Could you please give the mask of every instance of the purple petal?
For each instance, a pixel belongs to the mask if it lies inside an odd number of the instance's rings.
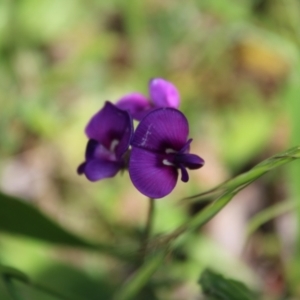
[[[88,160],[97,159],[102,159],[114,161],[118,160],[114,151],[112,151],[106,148],[101,144],[98,142],[94,140],[89,140],[87,144],[85,155],[87,162]],[[118,145],[116,142],[114,146],[114,144],[110,145],[113,147],[118,147]]]
[[[175,164],[183,165],[189,169],[196,169],[201,168],[204,164],[204,160],[200,157],[198,155],[192,154],[177,154],[175,157]]]
[[[143,95],[139,93],[131,93],[121,98],[116,104],[116,106],[120,109],[128,111],[129,113],[134,119],[141,120],[151,107],[151,105],[148,99]]]
[[[194,139],[189,139],[184,146],[180,151],[180,153],[189,153],[190,147],[190,145],[193,140]]]
[[[80,164],[77,169],[77,173],[80,175],[82,175],[84,173],[86,162],[84,162]]]
[[[185,165],[180,164],[179,167],[181,171],[181,181],[186,182],[188,182],[189,178],[188,172],[187,171],[185,167],[183,166]]]
[[[127,117],[128,117],[126,126],[123,128],[123,132],[118,144],[117,144],[115,152],[118,159],[122,159],[121,158],[126,151],[128,150],[130,143],[131,142],[134,130],[133,126],[133,122],[131,117],[127,112]]]
[[[110,161],[98,159],[94,159],[85,163],[84,169],[83,172],[90,181],[97,181],[106,178],[112,177],[116,175],[118,171],[122,168],[122,164],[120,162]]]
[[[133,146],[150,150],[151,151],[157,151],[161,153],[167,150],[169,151],[179,151],[183,148],[186,143],[187,138],[189,131],[188,122],[185,116],[179,111],[175,109],[171,108],[160,108],[151,112],[145,116],[138,126],[135,132],[132,143]]]
[[[178,172],[176,168],[172,166],[168,166],[163,163],[163,156],[141,149],[137,148],[133,148],[131,154],[129,165],[129,174],[132,181],[135,187],[143,194],[149,197],[154,198],[161,198],[169,194],[174,188],[177,182]]]
[[[95,140],[101,144],[110,151],[113,145],[117,145],[116,149],[116,153],[118,157],[124,154],[128,148],[132,134],[133,126],[131,118],[127,111],[124,111],[118,108],[109,102],[106,102],[104,107],[100,111],[94,115],[88,124],[86,128],[86,133],[89,138]]]
[[[169,107],[178,108],[180,103],[180,96],[178,91],[176,87],[171,83],[161,78],[155,78],[149,81],[149,90],[150,96],[153,102],[156,107]]]
[[[99,147],[99,142],[95,141],[97,140],[90,139],[87,144],[85,155],[86,160],[89,160],[93,158],[97,158],[95,156],[95,154],[97,150],[98,145]]]

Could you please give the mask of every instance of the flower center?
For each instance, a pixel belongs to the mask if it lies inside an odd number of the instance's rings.
[[[177,151],[171,148],[168,148],[166,149],[165,150],[166,155],[167,153],[166,158],[165,157],[162,161],[162,163],[167,166],[173,166],[177,167],[176,166],[173,161],[174,161],[174,154],[178,153],[177,152]],[[169,155],[170,154],[172,155]]]
[[[187,182],[189,178],[186,168],[187,168],[187,165],[185,164],[185,160],[183,156],[185,156],[188,154],[182,154],[179,152],[172,149],[167,149],[165,150],[166,154],[165,158],[162,160],[162,164],[166,166],[169,166],[178,169],[180,169],[181,173],[181,179],[183,182]]]
[[[163,159],[162,163],[167,166],[176,166],[174,164],[167,159]]]
[[[97,158],[99,158],[111,161],[117,161],[115,151],[118,144],[119,144],[119,140],[115,139],[113,140],[112,140],[110,144],[109,149],[107,148],[103,145],[99,143],[98,144],[95,149],[94,152],[94,156]]]
[[[186,142],[186,143],[179,152],[171,148],[167,148],[164,150],[165,154],[164,156],[163,154],[162,164],[166,166],[172,167],[180,170],[181,172],[181,180],[186,183],[189,179],[187,169],[196,169],[201,167],[204,163],[204,161],[199,157],[197,155],[189,154],[189,150],[190,144],[192,140],[191,139]]]
[[[115,152],[115,149],[118,144],[119,144],[119,140],[115,139],[113,140],[111,141],[113,142],[111,142],[109,151],[111,152]]]
[[[165,151],[165,153],[169,154],[172,153],[176,153],[178,152],[170,148],[167,148]]]

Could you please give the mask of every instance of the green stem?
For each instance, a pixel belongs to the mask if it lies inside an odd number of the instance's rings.
[[[141,299],[141,297],[137,298],[138,293],[142,290],[149,281],[151,277],[155,272],[163,263],[166,256],[168,252],[168,248],[163,248],[158,251],[149,257],[145,263],[118,289],[115,296],[112,300],[124,300]]]
[[[149,238],[151,234],[153,225],[154,213],[154,206],[155,200],[151,198],[149,198],[149,205],[147,217],[145,230],[144,233],[142,240],[141,247],[140,252],[141,250],[141,263],[142,265],[144,261],[148,251],[148,244]]]

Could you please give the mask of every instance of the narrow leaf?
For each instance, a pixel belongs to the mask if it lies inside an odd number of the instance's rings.
[[[36,208],[22,200],[7,195],[0,192],[0,231],[27,236],[28,237],[38,239],[52,244],[75,247],[80,247],[92,250],[95,250],[103,252],[116,256],[120,258],[129,259],[132,255],[127,253],[121,252],[122,249],[114,247],[110,245],[90,242],[68,231],[45,215]]]
[[[272,170],[282,165],[290,162],[300,158],[300,146],[297,146],[281,153],[275,155],[263,161],[254,167],[249,171],[239,175],[234,178],[227,181],[209,190],[199,194],[183,199],[186,203],[202,201],[208,198],[212,201],[214,196],[218,197],[222,194],[229,190],[233,190],[239,188],[245,187],[263,175]]]
[[[220,189],[223,191],[223,195],[222,195],[187,222],[185,226],[186,230],[193,230],[203,225],[207,222],[214,216],[241,190],[266,173],[282,165],[292,161],[300,158],[300,146],[291,149],[282,153],[276,155],[262,162],[249,171],[238,176],[220,185]]]
[[[300,203],[298,203],[294,201],[285,201],[273,205],[261,211],[251,218],[247,226],[247,234],[248,236],[252,234],[263,224],[285,213],[292,211],[296,209],[300,206]]]
[[[17,300],[29,300],[41,299],[42,294],[43,299],[68,300],[69,299],[55,291],[50,289],[46,287],[30,281],[29,277],[22,272],[14,268],[9,267],[0,265],[0,279],[6,286],[12,299]],[[38,296],[33,297],[34,293]],[[31,296],[24,296],[29,295]]]
[[[33,206],[26,203],[26,202],[4,194],[0,192],[0,230],[8,232],[27,236],[52,243],[78,247],[91,247],[92,245],[84,240],[69,232],[53,221]]]
[[[234,178],[208,191],[188,198],[193,201],[201,200],[209,194],[212,193],[216,195],[215,200],[181,226],[165,237],[163,243],[164,245],[172,243],[174,246],[175,239],[182,234],[196,229],[204,225],[226,206],[237,193],[266,173],[282,165],[300,158],[300,145],[291,149],[276,155],[256,165],[253,169]]]

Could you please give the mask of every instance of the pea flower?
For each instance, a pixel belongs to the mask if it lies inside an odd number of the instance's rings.
[[[189,179],[187,169],[196,169],[201,168],[204,164],[204,160],[195,154],[189,154],[189,150],[192,139],[188,139],[189,127],[186,117],[179,111],[173,108],[161,108],[148,113],[139,124],[136,130],[131,143],[132,147],[129,165],[129,171],[130,177],[135,187],[143,194],[152,198],[161,198],[169,194],[174,188],[177,182],[179,169],[181,173],[181,180],[186,183]]]
[[[90,181],[94,181],[115,176],[121,169],[125,168],[125,159],[124,157],[129,147],[133,132],[133,125],[131,117],[128,112],[118,108],[110,102],[106,102],[103,108],[91,118],[85,130],[86,134],[89,139],[86,149],[85,156],[85,161],[77,169],[78,174],[84,174]]]
[[[150,100],[142,94],[138,93],[133,93],[126,95],[119,100],[116,104],[117,107],[121,109],[126,110],[131,114],[133,118],[140,121],[147,113],[156,108],[169,107],[178,108],[180,103],[180,96],[178,91],[176,87],[172,83],[161,78],[155,78],[149,81],[149,90]]]

